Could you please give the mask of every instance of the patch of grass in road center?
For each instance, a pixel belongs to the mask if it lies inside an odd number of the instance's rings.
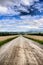
[[[16,37],[5,39],[7,40],[1,41],[0,42],[0,46],[4,45],[6,43],[18,37],[17,35]]]
[[[43,41],[34,39],[29,37],[25,37],[24,35],[24,37],[32,40],[41,44],[43,44]]]

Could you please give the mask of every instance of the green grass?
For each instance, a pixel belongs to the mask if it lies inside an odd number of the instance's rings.
[[[43,41],[38,40],[28,37],[24,36],[24,37],[32,40],[41,44],[43,44]]]
[[[0,41],[0,46],[1,46],[10,41],[18,37],[17,35],[16,37],[10,38],[3,41]]]

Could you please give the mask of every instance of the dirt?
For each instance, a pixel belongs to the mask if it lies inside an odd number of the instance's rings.
[[[0,48],[0,65],[43,65],[43,49],[38,46],[35,44],[34,43],[36,42],[32,42],[32,41],[25,38],[21,36],[19,36],[19,37],[15,39],[4,45]]]

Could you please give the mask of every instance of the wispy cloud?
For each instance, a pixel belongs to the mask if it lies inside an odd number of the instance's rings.
[[[0,31],[31,31],[35,30],[40,31],[38,30],[42,31],[43,29],[43,1],[35,0],[15,0],[17,1],[13,0],[6,0],[8,1],[4,0],[0,0]]]
[[[0,21],[0,31],[4,31],[2,30],[7,31],[28,31],[37,30],[37,31],[42,29],[43,31],[43,17],[42,19],[36,20],[30,20],[32,21],[28,20],[15,20],[17,19],[9,20],[4,20]]]

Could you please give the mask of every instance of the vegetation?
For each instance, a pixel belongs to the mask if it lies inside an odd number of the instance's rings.
[[[11,35],[18,35],[22,34],[23,35],[27,34],[28,36],[28,34],[31,35],[36,35],[40,36],[38,35],[43,36],[43,33],[39,33],[41,32],[37,33],[27,32],[0,32],[0,36],[4,36]]]
[[[43,44],[43,41],[38,40],[31,38],[25,37],[27,38],[35,41],[39,43]]]
[[[1,41],[0,42],[0,46],[1,46],[6,43],[18,37],[19,36],[14,36],[16,37],[9,38],[5,40]]]
[[[39,36],[33,35],[26,35],[23,37],[25,37],[32,40],[37,42],[41,44],[43,44],[43,36]]]
[[[0,36],[5,36],[14,35],[18,35],[20,33],[14,32],[0,32]]]
[[[20,35],[20,34],[24,35],[25,37],[38,42],[42,44],[43,44],[43,40],[39,40],[42,38],[38,39],[32,38],[31,37],[27,37],[28,35],[32,35],[35,36],[35,35],[39,36],[43,36],[43,33],[38,32],[40,33],[35,33],[23,32],[0,32],[0,36],[2,37],[3,36],[8,36],[15,35]],[[1,46],[6,43],[17,37],[18,36],[14,36],[16,37],[6,39],[1,41],[0,42],[0,46]],[[26,34],[27,36],[25,36]]]

